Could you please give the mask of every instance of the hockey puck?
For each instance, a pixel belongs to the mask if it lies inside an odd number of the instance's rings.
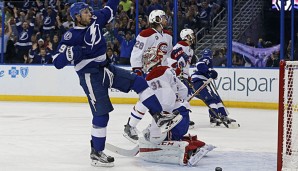
[[[222,168],[221,167],[217,167],[216,166],[215,171],[222,171]]]

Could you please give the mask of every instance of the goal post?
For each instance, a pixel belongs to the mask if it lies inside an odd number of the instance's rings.
[[[277,159],[277,171],[285,171],[298,170],[298,61],[286,61],[282,60],[280,63],[279,80],[279,99],[278,122],[278,136]]]

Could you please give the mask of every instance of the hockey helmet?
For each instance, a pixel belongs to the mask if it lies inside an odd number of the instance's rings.
[[[212,58],[212,51],[209,49],[204,49],[202,52],[202,57],[207,57]]]
[[[160,10],[154,10],[150,13],[149,18],[149,23],[161,23],[162,21],[162,17],[165,16],[166,16],[164,11]]]
[[[143,68],[144,72],[147,72],[153,67],[160,63],[161,63],[164,53],[162,51],[155,47],[151,47],[144,51],[143,58]]]
[[[194,43],[195,38],[194,31],[191,29],[184,29],[182,30],[181,30],[180,34],[180,38],[183,40],[187,40],[193,43]]]
[[[75,21],[76,17],[75,16],[82,13],[80,12],[85,9],[88,9],[92,12],[93,11],[91,7],[87,4],[83,2],[77,2],[73,4],[72,4],[70,8],[70,15],[73,21]]]

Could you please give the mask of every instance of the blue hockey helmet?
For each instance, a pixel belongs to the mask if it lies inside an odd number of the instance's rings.
[[[204,49],[202,52],[202,57],[207,57],[212,58],[212,51],[209,49]]]
[[[92,12],[92,8],[87,4],[83,2],[77,2],[73,4],[72,4],[70,8],[70,15],[73,21],[75,21],[76,17],[75,17],[76,15],[81,13],[82,10],[87,8],[90,9],[91,13]]]

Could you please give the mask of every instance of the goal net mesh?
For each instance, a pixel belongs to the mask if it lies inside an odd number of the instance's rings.
[[[282,153],[282,170],[293,170],[293,169],[298,171],[298,61],[288,61],[285,63],[284,78],[284,87],[283,92],[284,90],[283,105],[284,108],[283,113],[283,130]]]

